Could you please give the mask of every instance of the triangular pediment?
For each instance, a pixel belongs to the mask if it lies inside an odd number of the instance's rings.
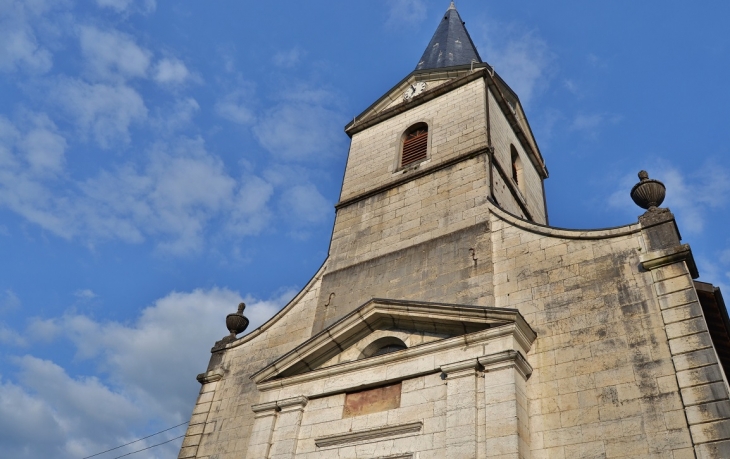
[[[253,375],[252,378],[257,384],[272,380],[291,377],[314,371],[332,364],[338,355],[348,352],[355,344],[362,342],[369,336],[380,334],[385,330],[426,334],[431,337],[430,343],[512,324],[518,328],[525,341],[528,349],[536,335],[517,310],[466,305],[380,299],[371,300]],[[410,348],[399,352],[409,353]]]
[[[455,89],[473,80],[464,77],[472,75],[474,70],[488,67],[488,64],[476,63],[475,64],[455,67],[414,71],[403,79],[369,107],[360,114],[350,123],[345,127],[346,133],[354,126],[375,118],[382,113],[407,110],[435,97],[446,91]],[[409,98],[404,97],[407,91],[416,87],[419,83],[423,84],[413,96]]]

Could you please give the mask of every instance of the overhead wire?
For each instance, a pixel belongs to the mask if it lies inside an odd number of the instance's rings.
[[[164,430],[160,431],[138,439],[133,441],[107,450],[82,458],[83,459],[87,459],[101,455],[124,447],[141,441],[152,437],[173,429],[179,427],[183,425],[188,424],[188,421],[182,423]],[[176,438],[181,438],[180,436]]]
[[[119,456],[118,456],[113,459],[117,459],[141,452],[159,446],[169,443],[173,441],[184,437],[186,435],[181,435],[181,436],[168,440],[164,442],[141,449],[137,451],[132,452]]]

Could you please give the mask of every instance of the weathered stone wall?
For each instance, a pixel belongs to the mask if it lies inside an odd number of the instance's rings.
[[[309,338],[311,328],[322,328],[314,314],[317,297],[328,299],[333,318],[343,316],[342,305],[327,293],[337,284],[345,300],[383,296],[517,308],[539,336],[526,356],[534,370],[529,380],[506,392],[519,396],[506,404],[515,412],[499,422],[494,416],[506,416],[500,401],[484,399],[501,394],[483,385],[501,383],[494,374],[477,379],[472,389],[478,400],[472,411],[477,458],[519,456],[497,452],[521,450],[520,457],[543,458],[603,457],[608,458],[723,458],[728,451],[727,428],[730,402],[696,299],[687,267],[681,262],[647,271],[641,265],[648,255],[644,231],[640,224],[609,230],[580,232],[545,228],[521,221],[490,205],[489,232],[481,224],[342,269],[314,281],[297,303],[264,331],[227,351],[219,366],[226,374],[221,381],[204,385],[180,457],[224,459],[244,456],[255,418],[251,407],[259,397],[249,378],[251,374]],[[327,457],[328,449],[311,450],[311,440],[333,429],[342,432],[344,422],[354,431],[421,420],[428,426],[418,436],[351,447],[353,454],[378,456],[387,453],[387,449],[420,451],[423,458],[443,454],[444,448],[458,447],[446,437],[446,426],[449,395],[441,377],[433,375],[404,380],[401,405],[396,409],[343,419],[344,393],[313,399],[296,413],[302,449],[297,452],[303,457]],[[465,247],[474,241],[475,255]]]
[[[659,304],[654,293],[652,274],[640,268],[640,256],[645,249],[640,226],[586,233],[539,229],[510,219],[506,215],[495,216],[492,222],[495,306],[518,308],[539,335],[528,358],[535,370],[527,385],[529,405],[532,457],[683,458],[695,457]]]
[[[330,272],[409,247],[485,221],[489,212],[486,207],[487,195],[486,155],[481,155],[421,177],[361,201],[339,209],[336,216],[329,256],[329,268]]]
[[[259,394],[250,378],[253,374],[310,337],[315,308],[319,292],[323,267],[304,290],[282,311],[258,330],[251,331],[249,336],[242,338],[223,353],[222,361],[209,370],[220,370],[224,375],[220,381],[204,384],[195,406],[179,458],[218,459],[238,459],[245,457],[254,419],[254,413],[250,407],[258,401]]]
[[[302,439],[308,439],[326,436],[334,432],[358,431],[388,425],[400,425],[412,422],[424,422],[420,435],[367,443],[342,448],[324,449],[314,448],[314,441],[301,441],[296,456],[305,459],[325,458],[386,457],[401,451],[419,451],[423,459],[443,457],[446,438],[447,385],[438,374],[403,380],[400,408],[342,419],[345,393],[312,400],[308,403],[301,425]],[[484,416],[483,389],[476,391],[480,399],[476,407],[481,407],[481,420]],[[483,379],[479,381],[483,388]]]
[[[544,207],[542,180],[537,172],[514,131],[501,110],[493,94],[490,94],[489,100],[490,104],[490,118],[492,142],[494,149],[495,160],[508,175],[505,181],[494,169],[495,185],[495,195],[500,206],[514,215],[523,216],[525,215],[507,186],[517,189],[517,185],[511,180],[511,152],[510,145],[514,146],[520,156],[523,167],[525,192],[520,194],[533,220],[538,223],[546,224],[546,213]],[[504,181],[513,182],[505,185]]]
[[[312,330],[313,335],[372,298],[391,298],[490,306],[492,305],[491,280],[492,266],[490,258],[490,240],[486,223],[480,223],[442,236],[353,265],[332,272],[328,270],[323,279],[320,299],[317,305],[315,324]]]
[[[377,187],[390,183],[402,177],[401,173],[396,171],[399,156],[402,134],[412,125],[419,122],[428,122],[430,142],[429,156],[430,160],[424,167],[436,165],[463,154],[486,147],[485,85],[483,79],[477,79],[435,99],[417,106],[354,135],[352,139],[340,200],[345,200]]]

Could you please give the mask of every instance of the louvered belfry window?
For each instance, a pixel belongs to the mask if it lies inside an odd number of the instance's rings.
[[[427,156],[428,132],[428,127],[424,124],[419,124],[409,129],[406,134],[403,143],[401,162],[401,168],[411,164],[423,161]]]

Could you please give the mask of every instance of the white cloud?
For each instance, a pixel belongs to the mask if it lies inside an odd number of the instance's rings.
[[[279,204],[283,215],[296,222],[298,227],[306,224],[312,224],[322,222],[332,211],[332,204],[327,201],[321,194],[313,184],[307,184],[294,186],[283,191]]]
[[[0,442],[3,446],[3,452],[10,457],[19,458],[52,457],[62,459],[83,457],[132,440],[130,428],[145,422],[145,407],[136,404],[128,396],[105,385],[96,378],[72,378],[60,367],[52,362],[29,356],[15,359],[20,371],[19,375],[20,385],[7,382],[0,384]]]
[[[74,296],[82,300],[90,300],[96,298],[98,295],[94,293],[91,289],[81,289],[74,292]]]
[[[97,241],[120,240],[130,243],[139,243],[152,236],[161,251],[177,255],[187,255],[203,248],[207,234],[218,232],[234,237],[256,234],[265,228],[271,216],[267,205],[275,190],[268,182],[250,173],[237,180],[228,173],[221,159],[207,151],[201,139],[179,139],[169,144],[161,142],[152,147],[139,163],[126,163],[100,172],[90,178],[69,184],[65,172],[52,176],[37,173],[35,169],[48,164],[36,158],[27,161],[28,146],[63,145],[63,139],[54,137],[53,126],[45,126],[42,136],[37,123],[20,130],[5,118],[0,117],[0,205],[8,208],[43,228],[67,239],[80,239],[94,245]],[[51,165],[62,167],[62,160]],[[188,100],[185,106],[198,105]]]
[[[341,133],[342,118],[337,112],[319,105],[294,102],[288,102],[279,105],[267,112],[253,128],[254,134],[263,147],[267,149],[275,158],[288,161],[320,161],[330,158],[338,153],[343,140]]]
[[[123,84],[110,85],[101,83],[91,84],[75,79],[64,78],[59,80],[52,91],[52,96],[75,120],[80,130],[86,135],[90,135],[103,148],[109,148],[117,142],[126,143],[130,141],[129,129],[132,124],[142,122],[147,116],[147,109],[141,96],[132,88]]]
[[[139,12],[145,14],[154,12],[156,8],[156,0],[96,0],[96,2],[99,7],[111,9],[119,13],[134,12]]]
[[[166,134],[173,134],[178,131],[189,126],[192,122],[194,117],[200,109],[198,102],[193,97],[188,97],[176,100],[172,106],[163,108],[158,110],[153,121],[158,131],[158,136],[161,130]]]
[[[26,338],[17,332],[0,322],[0,342],[6,345],[19,346],[24,346],[28,344]]]
[[[592,66],[596,68],[604,69],[608,67],[608,61],[605,59],[594,54],[591,53],[587,55],[586,59],[588,63]]]
[[[51,52],[39,43],[32,25],[33,21],[62,2],[55,5],[42,1],[35,1],[31,2],[7,0],[0,3],[0,72],[13,72],[23,70],[32,73],[44,73],[50,70],[53,64]]]
[[[65,163],[65,152],[67,148],[67,143],[65,138],[59,134],[55,125],[46,115],[38,114],[32,116],[32,127],[18,143],[18,147],[28,164],[31,173],[39,175],[54,175],[59,173],[63,170]]]
[[[75,344],[78,359],[90,359],[102,369],[104,379],[72,376],[57,364],[31,356],[15,359],[19,372],[17,382],[0,381],[0,443],[5,454],[15,458],[52,457],[62,459],[78,458],[93,454],[187,420],[199,387],[194,375],[205,371],[210,356],[209,347],[227,334],[224,316],[235,311],[239,302],[247,301],[246,316],[252,321],[246,332],[250,332],[274,315],[296,293],[289,289],[273,299],[262,301],[227,289],[214,288],[189,292],[172,292],[143,310],[134,323],[126,325],[111,321],[100,322],[83,315],[67,315],[60,318],[44,320],[46,329],[52,328]],[[183,426],[158,437],[118,450],[118,456],[185,433]],[[179,441],[138,456],[149,459],[176,455],[180,445]],[[40,430],[44,433],[34,442]]]
[[[277,52],[272,59],[275,65],[282,68],[292,68],[296,66],[301,60],[306,53],[296,46],[294,48],[287,50]]]
[[[241,181],[242,184],[235,197],[232,204],[226,229],[229,233],[240,236],[257,234],[263,230],[269,222],[271,217],[271,213],[267,205],[274,192],[274,187],[269,183],[261,178],[254,176],[244,176]]]
[[[154,70],[154,77],[155,81],[161,84],[171,84],[176,85],[183,84],[191,78],[190,72],[183,62],[177,59],[171,58],[165,58],[157,63]]]
[[[141,169],[128,165],[111,172],[104,172],[97,177],[86,181],[81,187],[85,194],[82,204],[89,232],[99,238],[106,234],[131,242],[140,242],[146,234],[166,236],[160,246],[163,250],[179,254],[200,250],[206,222],[226,208],[235,192],[236,182],[225,173],[223,164],[218,158],[207,153],[201,140],[189,140],[181,142],[172,148],[159,144],[151,153],[149,162]]]
[[[10,289],[6,289],[0,296],[0,312],[3,312],[13,310],[20,308],[22,303],[20,299],[14,291]]]
[[[568,129],[572,131],[579,131],[584,133],[589,136],[596,136],[600,130],[600,128],[606,125],[614,125],[620,122],[622,118],[620,115],[604,113],[600,113],[588,114],[582,113],[575,116]]]
[[[427,6],[423,0],[393,0],[389,2],[389,13],[386,25],[390,27],[401,27],[404,25],[410,26],[420,24],[426,17]]]
[[[245,125],[252,123],[255,119],[255,115],[253,111],[250,107],[253,96],[252,88],[247,85],[243,85],[243,87],[227,94],[215,104],[215,109],[218,115],[227,120],[238,124]]]
[[[203,142],[198,139],[180,140],[173,146],[157,145],[150,154],[149,162],[141,169],[128,165],[111,172],[104,172],[80,185],[85,195],[80,204],[88,234],[96,238],[111,237],[137,243],[147,236],[158,236],[158,248],[171,254],[182,255],[201,250],[208,223],[222,217],[229,227],[236,226],[238,235],[255,234],[263,228],[268,219],[266,206],[272,190],[264,181],[254,176],[249,176],[238,182],[228,175],[221,160],[205,150]]]
[[[727,204],[724,198],[730,191],[730,171],[722,165],[708,161],[695,171],[682,170],[661,161],[655,161],[649,172],[650,178],[654,178],[664,183],[666,187],[666,197],[662,207],[669,207],[675,215],[680,229],[684,233],[697,234],[702,233],[713,209],[724,208]],[[619,209],[623,208],[635,215],[638,209],[631,200],[628,191],[638,180],[636,173],[627,173],[619,182],[619,188],[608,198],[609,205]]]
[[[141,78],[146,76],[151,60],[151,52],[137,45],[133,37],[114,30],[105,31],[89,26],[82,26],[79,35],[81,50],[85,58],[90,71],[93,76],[104,79],[115,79],[118,75],[125,78],[130,78],[134,77]]]
[[[514,25],[506,25],[493,22],[483,25],[482,39],[483,45],[477,47],[482,50],[481,55],[486,56],[489,63],[496,71],[518,95],[523,104],[528,105],[536,95],[547,88],[551,75],[551,70],[555,57],[545,41],[535,31],[525,31]]]

